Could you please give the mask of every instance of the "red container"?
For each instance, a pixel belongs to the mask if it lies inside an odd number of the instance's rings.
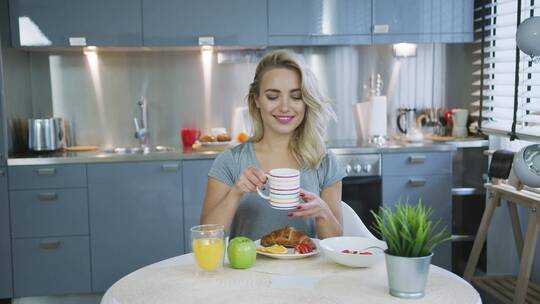
[[[182,128],[181,131],[181,137],[183,146],[191,148],[192,146],[199,137],[201,133],[199,129],[195,128]]]

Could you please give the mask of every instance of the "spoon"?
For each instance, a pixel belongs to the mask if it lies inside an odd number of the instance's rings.
[[[373,245],[375,246],[370,246],[362,249],[360,250],[352,250],[355,251],[360,252],[364,252],[370,249],[378,249],[384,252],[385,249],[381,247],[377,246]]]

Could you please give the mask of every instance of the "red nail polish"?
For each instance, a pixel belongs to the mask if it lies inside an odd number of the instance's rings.
[[[290,217],[293,215],[292,211],[291,213],[290,211],[287,215]]]
[[[296,209],[302,209],[302,206],[300,205],[298,205],[297,204]]]
[[[305,195],[302,191],[300,194],[301,197],[304,197]]]

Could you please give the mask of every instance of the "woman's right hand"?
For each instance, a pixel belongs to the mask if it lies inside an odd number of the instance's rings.
[[[257,188],[262,189],[265,183],[267,178],[265,174],[261,169],[254,167],[249,167],[243,171],[239,178],[237,182],[233,187],[233,191],[240,193],[244,193],[255,192]]]

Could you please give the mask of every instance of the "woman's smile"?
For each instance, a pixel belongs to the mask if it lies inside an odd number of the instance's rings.
[[[287,124],[291,122],[296,117],[293,115],[273,115],[276,120],[280,123],[283,124]]]

